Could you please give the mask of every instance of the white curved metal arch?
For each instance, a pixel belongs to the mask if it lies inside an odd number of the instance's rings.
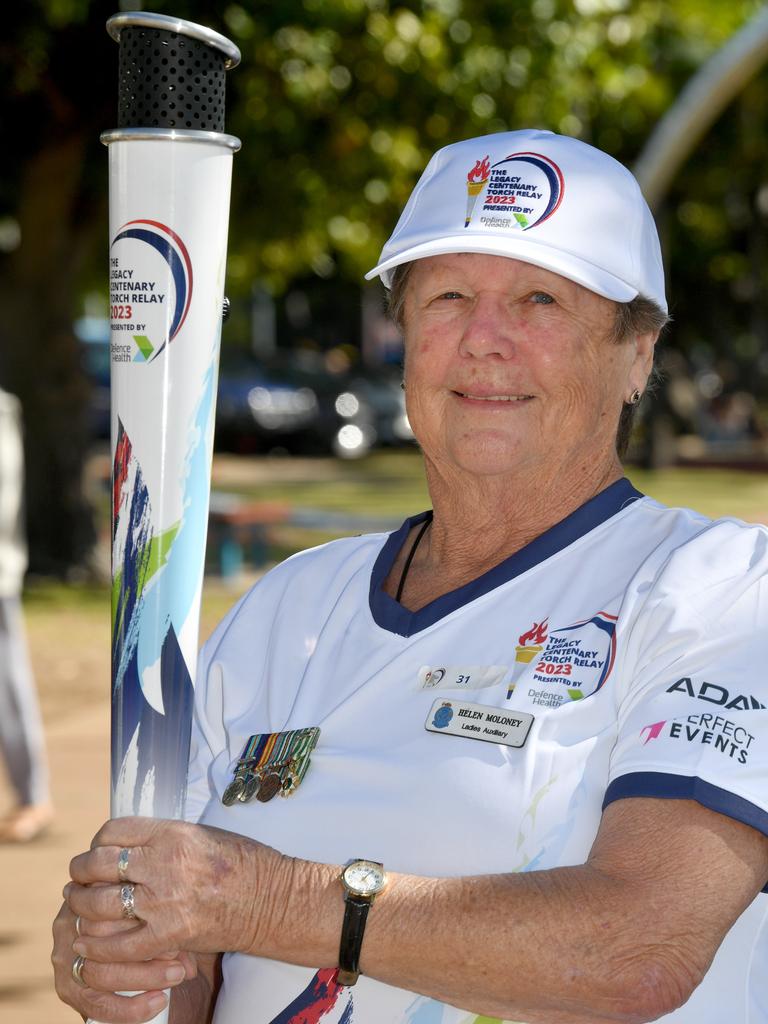
[[[714,54],[690,80],[650,136],[633,169],[650,207],[655,208],[663,198],[676,172],[718,116],[768,59],[768,5],[764,7],[719,50]]]

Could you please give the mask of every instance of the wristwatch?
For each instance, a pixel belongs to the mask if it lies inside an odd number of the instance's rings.
[[[354,859],[347,864],[339,877],[344,888],[345,911],[340,944],[337,984],[344,986],[353,986],[359,977],[359,961],[367,917],[371,905],[376,896],[385,888],[388,880],[382,863],[362,859]]]

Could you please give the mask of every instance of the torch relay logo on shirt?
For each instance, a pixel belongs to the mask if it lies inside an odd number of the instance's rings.
[[[528,151],[509,155],[491,166],[489,154],[477,161],[467,174],[467,202],[464,228],[472,222],[480,195],[484,192],[476,222],[482,227],[528,230],[545,221],[556,211],[563,198],[565,186],[564,177],[559,167],[546,156]]]
[[[520,635],[515,654],[516,677],[508,692],[508,700],[523,676],[530,687],[528,695],[533,703],[554,708],[569,700],[578,700],[593,694],[605,684],[614,666],[616,655],[615,631],[617,616],[601,611],[589,618],[555,629],[550,629],[548,618],[533,623],[530,629]]]
[[[192,299],[193,285],[192,263],[187,248],[179,235],[166,225],[154,220],[137,219],[128,222],[119,229],[112,243],[110,253],[111,362],[149,362],[155,359],[178,334],[187,317]]]

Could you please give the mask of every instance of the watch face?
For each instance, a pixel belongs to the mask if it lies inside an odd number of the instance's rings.
[[[363,896],[378,894],[384,887],[386,880],[386,876],[383,866],[376,862],[361,860],[356,860],[346,867],[342,875],[345,885],[353,893]]]

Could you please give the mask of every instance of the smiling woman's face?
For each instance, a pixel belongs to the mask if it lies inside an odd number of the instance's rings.
[[[565,461],[594,466],[596,458],[610,466],[616,459],[614,441],[622,405],[636,388],[643,389],[652,362],[653,336],[643,335],[616,344],[613,337],[616,304],[554,273],[510,258],[462,252],[416,260],[409,276],[405,299],[405,374],[408,417],[427,460],[480,475],[529,471],[555,475]]]

